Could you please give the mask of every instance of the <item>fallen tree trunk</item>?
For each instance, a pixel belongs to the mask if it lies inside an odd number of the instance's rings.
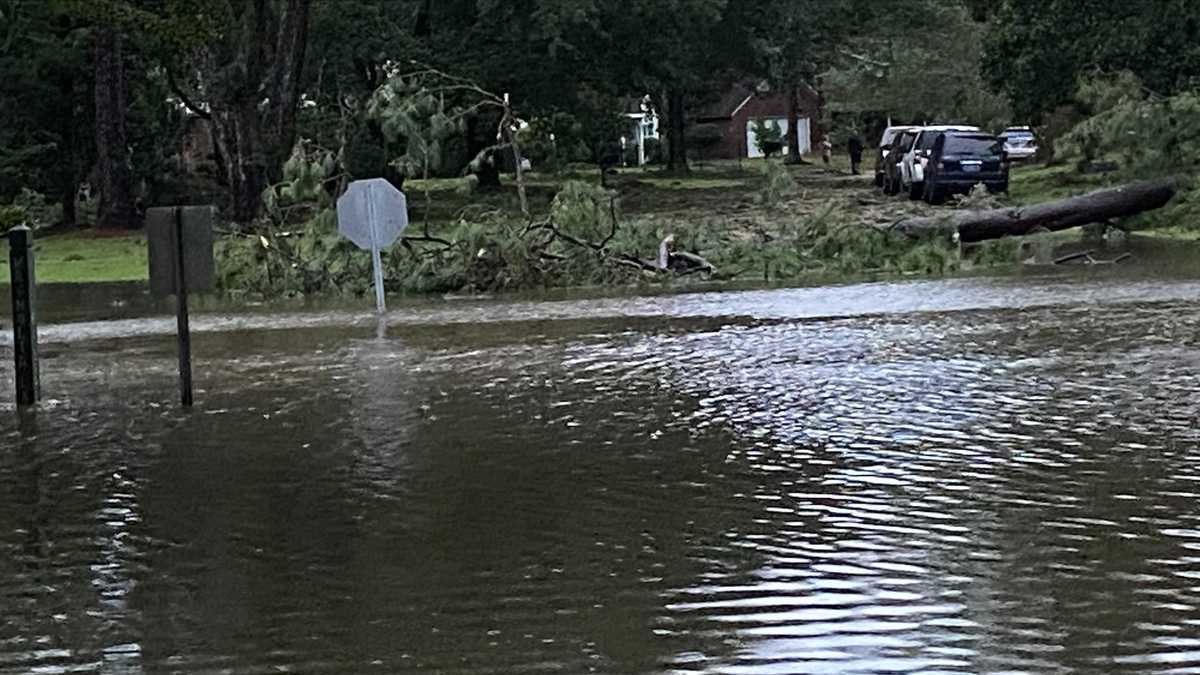
[[[936,232],[952,229],[957,231],[962,242],[967,243],[1009,236],[1025,235],[1035,231],[1056,231],[1133,215],[1162,207],[1172,199],[1178,190],[1175,179],[1161,179],[1130,184],[1115,188],[1097,191],[1086,195],[1027,206],[975,211],[955,211],[944,215],[903,219],[887,228],[902,233],[912,238],[921,238]]]

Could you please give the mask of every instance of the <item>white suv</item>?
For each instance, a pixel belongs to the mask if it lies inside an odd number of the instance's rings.
[[[910,198],[914,200],[921,199],[924,187],[924,172],[935,141],[941,132],[956,131],[979,132],[979,128],[974,126],[946,125],[921,127],[912,147],[905,155],[900,163],[901,188],[907,191]]]

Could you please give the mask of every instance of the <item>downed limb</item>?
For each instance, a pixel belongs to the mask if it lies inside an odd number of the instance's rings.
[[[1094,259],[1092,257],[1093,251],[1091,250],[1087,250],[1059,257],[1053,261],[1053,264],[1058,265],[1064,264],[1080,260],[1086,259],[1090,261]]]
[[[939,231],[952,230],[957,232],[962,242],[969,243],[1009,236],[1022,236],[1037,230],[1057,231],[1079,226],[1131,216],[1165,206],[1177,193],[1177,183],[1173,178],[1140,182],[1094,192],[1086,195],[1027,206],[973,211],[958,211],[936,216],[903,219],[885,228],[917,240]]]
[[[674,234],[669,234],[660,242],[659,253],[655,266],[662,271],[669,271],[684,275],[700,272],[714,273],[716,270],[715,266],[701,256],[687,252],[673,250],[675,239]]]
[[[1063,256],[1054,260],[1053,264],[1058,265],[1065,264],[1077,261],[1081,261],[1087,265],[1103,265],[1118,264],[1132,258],[1132,253],[1126,252],[1110,260],[1102,260],[1096,259],[1093,255],[1094,251],[1089,250]]]

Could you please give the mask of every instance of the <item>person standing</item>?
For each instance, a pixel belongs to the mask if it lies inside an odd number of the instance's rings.
[[[861,138],[857,133],[853,133],[848,140],[847,144],[851,162],[851,167],[852,175],[860,175],[860,169],[864,148],[864,144]]]
[[[832,151],[833,147],[831,142],[827,136],[821,142],[822,153],[821,151],[823,163],[828,166],[831,162],[832,156]]]

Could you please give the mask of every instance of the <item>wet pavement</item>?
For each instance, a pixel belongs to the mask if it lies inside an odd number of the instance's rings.
[[[45,406],[19,420],[7,385],[0,398],[0,672],[209,673],[433,672],[990,673],[1200,672],[1200,276],[1107,269],[1062,274],[602,299],[423,303],[394,310],[382,339],[368,311],[212,312],[195,319],[197,409],[176,409],[173,321],[152,306],[70,311],[43,327]],[[0,382],[12,382],[10,342],[0,342]]]

